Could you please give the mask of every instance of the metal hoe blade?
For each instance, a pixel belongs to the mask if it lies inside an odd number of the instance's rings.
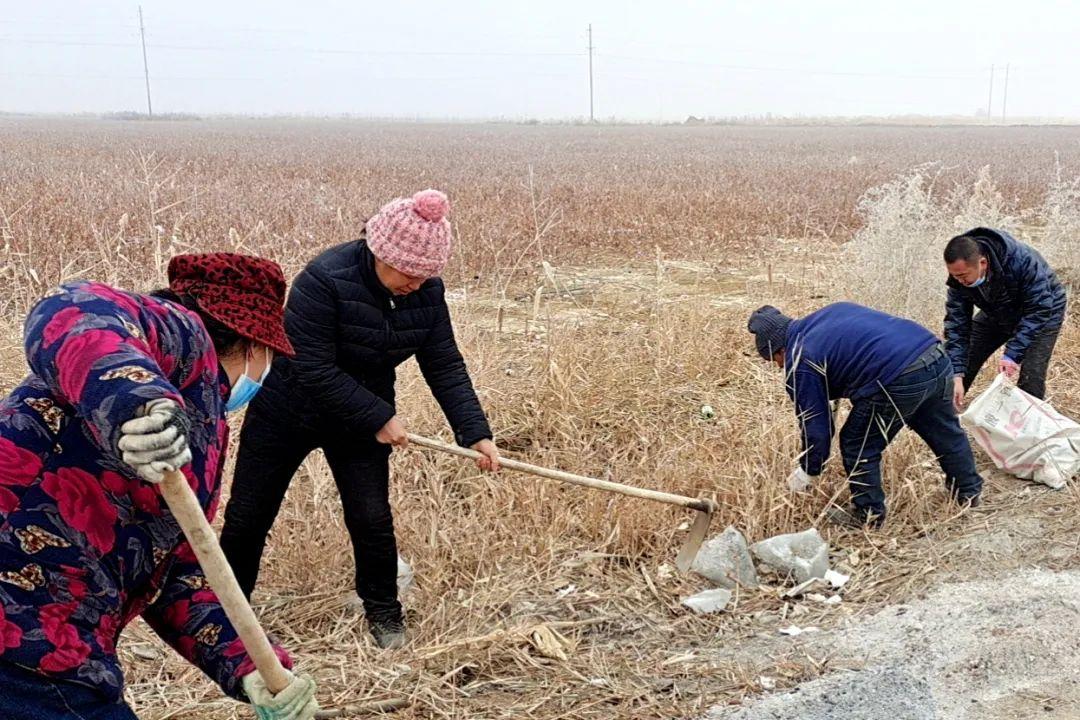
[[[688,571],[702,544],[707,534],[711,520],[711,506],[709,512],[698,510],[688,537],[680,550],[675,563],[678,570],[683,573]]]

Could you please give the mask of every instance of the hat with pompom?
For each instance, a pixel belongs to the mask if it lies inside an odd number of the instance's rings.
[[[449,207],[447,196],[438,190],[429,189],[418,192],[410,198],[399,198],[383,206],[366,224],[367,243],[375,257],[402,273],[411,277],[430,278],[440,275],[450,257],[451,247],[451,227],[446,217]]]

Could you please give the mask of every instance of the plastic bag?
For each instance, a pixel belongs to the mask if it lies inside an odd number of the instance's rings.
[[[971,431],[976,441],[990,456],[997,467],[1020,478],[1033,480],[1058,490],[1080,471],[1080,424],[1060,414],[1048,403],[1033,397],[1017,387],[1003,373],[995,379],[988,389],[976,398],[960,418],[962,425]]]

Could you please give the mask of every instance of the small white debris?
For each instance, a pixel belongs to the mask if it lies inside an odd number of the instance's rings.
[[[819,628],[812,626],[803,628],[793,625],[779,630],[779,634],[790,636],[797,636],[808,633],[817,632]]]
[[[716,417],[716,413],[714,409],[711,405],[706,404],[701,406],[700,411],[700,415],[702,419],[707,420],[711,420]]]
[[[842,603],[842,599],[840,595],[834,595],[825,600],[825,604],[830,605],[838,605]]]
[[[397,558],[397,583],[399,595],[404,595],[414,586],[414,571],[407,561],[399,554]]]
[[[560,589],[556,593],[556,598],[561,599],[565,598],[573,594],[577,591],[577,586],[574,584],[570,584],[565,587]]]
[[[682,600],[682,605],[699,614],[705,614],[723,611],[727,607],[732,595],[732,591],[722,588],[707,590]]]
[[[608,681],[604,678],[591,678],[588,682],[589,685],[597,687],[605,687],[608,685]]]
[[[662,563],[657,570],[657,577],[664,580],[669,579],[675,575],[673,566],[667,563]]]
[[[827,603],[827,598],[823,595],[816,593],[810,593],[805,596],[807,600],[823,604]]]
[[[824,578],[834,589],[842,588],[850,579],[850,575],[845,575],[836,571],[829,569],[831,570],[826,571]]]
[[[683,521],[677,528],[678,531],[684,531],[689,530],[691,525],[690,521]]]
[[[762,688],[762,689],[770,691],[775,689],[776,685],[775,679],[770,677],[764,676],[760,676],[758,680],[759,684]]]
[[[161,653],[155,648],[151,646],[141,645],[137,645],[133,647],[132,652],[137,658],[144,660],[159,660],[161,657]]]
[[[823,580],[820,578],[812,577],[790,589],[783,593],[782,598],[795,598],[805,593],[809,590],[813,588]]]

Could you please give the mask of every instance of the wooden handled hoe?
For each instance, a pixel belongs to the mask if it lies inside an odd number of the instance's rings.
[[[285,689],[289,683],[289,675],[281,664],[251,607],[244,595],[221,549],[216,536],[185,477],[180,472],[168,472],[161,484],[162,494],[197,557],[205,575],[268,689],[275,694]],[[410,702],[406,699],[395,699],[380,702],[319,711],[316,718],[335,718],[389,711],[403,707]]]
[[[697,513],[689,535],[677,556],[676,567],[682,572],[686,572],[697,554],[707,534],[715,504],[709,499],[695,498],[641,488],[540,467],[505,458],[500,458],[500,465],[506,468],[549,479],[599,489],[624,495],[693,509]],[[422,447],[474,460],[480,458],[481,454],[472,450],[448,444],[410,433],[408,437],[410,442]]]

